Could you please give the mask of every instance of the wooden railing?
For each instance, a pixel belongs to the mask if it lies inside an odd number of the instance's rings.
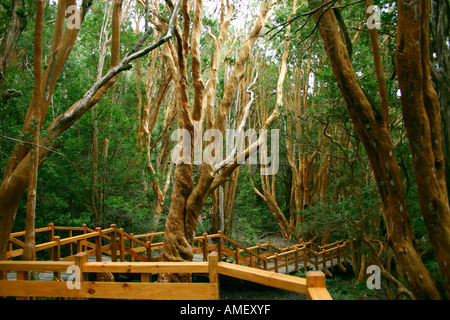
[[[338,266],[342,271],[346,272],[346,268],[342,265],[347,263],[346,249],[349,242],[347,241],[339,241],[323,246],[317,246],[310,241],[282,249],[280,252],[266,257],[268,263],[272,262],[274,264],[270,267],[266,268],[266,270],[273,270],[277,273],[280,268],[286,267],[286,274],[290,265],[294,265],[295,271],[300,273],[299,266],[303,264],[303,269],[308,270],[308,265],[313,267],[316,270],[322,269],[327,275],[332,276],[332,274],[329,268],[333,269],[334,265]],[[326,262],[330,262],[328,267]]]
[[[285,248],[279,248],[273,245],[269,242],[255,246],[247,248],[220,233],[212,235],[203,235],[195,238],[194,245],[194,253],[203,253],[203,260],[206,261],[207,254],[213,250],[218,250],[220,260],[227,259],[238,265],[246,265],[253,268],[261,269],[278,273],[284,268],[286,274],[290,273],[289,266],[294,265],[293,271],[300,272],[300,266],[303,266],[304,270],[311,268],[323,270],[327,275],[332,276],[332,272],[335,265],[344,272],[346,272],[345,264],[348,262],[346,252],[349,241],[337,241],[333,243],[322,246],[318,246],[311,241],[289,246]],[[216,244],[209,244],[208,239],[216,240]]]
[[[209,255],[207,262],[98,262],[87,262],[88,255],[85,251],[75,255],[74,262],[64,261],[0,261],[0,271],[15,271],[19,275],[18,280],[0,280],[0,296],[15,296],[23,299],[29,297],[61,297],[73,299],[103,298],[108,299],[165,299],[190,300],[219,299],[219,274],[278,288],[305,294],[310,300],[328,300],[332,299],[325,286],[325,275],[319,271],[308,272],[304,278],[290,276],[224,262],[219,262],[219,255],[216,251]],[[67,281],[39,281],[27,280],[26,274],[31,271],[40,271],[63,272],[73,265],[77,266],[80,270],[79,287],[69,287]],[[159,283],[149,282],[151,278],[151,273],[203,273],[209,275],[209,283]],[[88,273],[136,273],[141,274],[141,282],[122,282],[88,281]]]
[[[218,251],[219,261],[230,261],[237,265],[244,265],[254,268],[269,271],[290,273],[291,271],[300,272],[300,267],[306,269],[322,270],[331,277],[334,265],[346,272],[345,264],[348,262],[346,252],[349,241],[339,241],[319,247],[311,241],[289,246],[285,248],[278,248],[269,242],[255,246],[247,248],[219,232],[213,235],[204,234],[194,238],[193,248],[194,254],[201,254],[204,262],[212,251]],[[95,256],[97,262],[101,262],[103,255],[111,256],[111,262],[124,261],[157,262],[162,260],[163,237],[164,232],[135,235],[126,233],[123,229],[112,225],[106,229],[82,227],[60,227],[49,223],[48,227],[36,229],[36,234],[48,232],[47,242],[36,244],[35,253],[48,249],[48,260],[59,261],[74,261],[76,253],[86,252],[88,256]],[[25,231],[10,234],[9,249],[5,258],[10,259],[22,256],[24,244],[19,238],[24,236]]]
[[[35,230],[36,234],[47,232],[49,241],[40,244],[36,244],[34,256],[40,251],[49,250],[48,259],[59,261],[74,260],[75,253],[85,252],[90,256],[96,256],[96,261],[102,261],[102,255],[110,255],[112,261],[125,261],[126,254],[131,262],[137,260],[144,262],[161,260],[161,257],[152,257],[152,251],[157,250],[162,248],[162,242],[152,243],[153,239],[165,234],[163,232],[144,234],[136,236],[126,233],[121,227],[120,229],[113,225],[106,229],[97,228],[93,229],[89,228],[84,225],[81,227],[67,227],[55,226],[49,223],[48,227],[40,228]],[[24,243],[17,238],[24,236],[25,231],[11,233],[9,241],[9,249],[6,256],[7,260],[22,256]],[[66,255],[62,255],[62,249],[65,249]],[[62,236],[66,233],[67,237]]]

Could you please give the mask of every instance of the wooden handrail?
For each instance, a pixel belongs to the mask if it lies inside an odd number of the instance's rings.
[[[100,273],[104,272],[117,273],[208,273],[208,262],[88,262],[83,264],[83,272],[92,273]]]
[[[282,257],[291,255],[295,253],[296,252],[296,249],[293,249],[289,251],[280,252],[282,253],[276,254],[279,256],[277,257]],[[266,256],[267,260],[273,259],[276,256],[274,255],[270,256]],[[305,248],[306,247],[295,247],[298,248],[297,250],[301,250]]]
[[[16,296],[25,297],[30,296],[51,297],[86,298],[126,299],[219,299],[219,281],[218,274],[224,275],[273,287],[305,294],[308,299],[332,299],[325,286],[325,275],[321,272],[308,272],[305,278],[296,277],[259,270],[248,267],[218,261],[217,251],[210,254],[207,262],[165,262],[161,263],[145,262],[140,263],[118,262],[86,262],[87,254],[83,252],[76,255],[75,263],[80,268],[83,275],[78,289],[70,289],[64,281],[54,281],[8,280],[0,281],[0,296]],[[139,273],[143,274],[156,273],[209,273],[209,283],[150,283],[144,280],[150,278],[142,277],[143,281],[139,283],[87,282],[86,273]],[[44,271],[63,272],[74,263],[55,261],[46,262],[34,261],[0,261],[0,271],[12,270],[17,271]]]
[[[62,245],[76,242],[80,240],[83,240],[91,238],[98,236],[98,231],[94,231],[86,234],[83,234],[75,236],[68,238],[61,239],[61,243]]]
[[[138,235],[136,235],[133,237],[139,238],[152,236],[153,237],[164,235],[165,232],[157,232],[153,233],[150,233]]]
[[[73,227],[57,226],[53,226],[54,231],[55,230],[72,231],[82,231],[85,229],[82,227]]]
[[[73,265],[73,261],[0,261],[0,271],[37,271],[41,272],[46,271],[63,272],[67,271],[67,268],[71,265]]]
[[[251,268],[247,267],[223,262],[218,262],[218,271],[220,274],[236,278],[282,289],[296,292],[306,294],[306,279],[281,274],[277,274],[269,271],[262,270],[258,270]]]
[[[307,273],[306,277],[306,281],[307,291],[306,293],[309,300],[332,300],[331,296],[326,288],[325,279],[325,275],[320,271],[312,271]]]
[[[10,234],[10,237],[24,236],[25,235],[25,231],[18,231],[20,232],[15,232]],[[35,233],[46,232],[44,231],[48,231],[51,229],[48,227],[42,227],[44,228],[39,228],[35,229]]]
[[[220,232],[216,234],[198,236],[194,238],[194,252],[203,254],[204,262],[209,253],[215,250],[219,251],[219,260],[222,260],[222,256],[234,256],[236,264],[244,263],[251,267],[279,272],[284,266],[287,270],[289,265],[295,264],[295,270],[299,270],[299,266],[302,262],[304,269],[310,263],[316,268],[323,268],[324,272],[331,276],[331,272],[326,267],[326,262],[338,258],[337,265],[341,270],[347,270],[341,263],[341,258],[345,264],[346,258],[345,250],[350,242],[341,240],[321,246],[317,246],[311,240],[282,248],[275,246],[269,242],[246,248]],[[55,226],[50,223],[47,227],[35,229],[40,232],[49,231],[49,241],[35,245],[35,252],[50,249],[50,260],[53,260],[53,248],[70,245],[69,256],[61,257],[62,260],[74,260],[74,254],[84,250],[90,255],[97,255],[97,261],[101,261],[101,254],[111,255],[113,261],[125,261],[125,255],[130,257],[131,261],[138,260],[142,262],[155,261],[160,261],[161,257],[152,253],[153,250],[163,249],[164,242],[153,243],[154,237],[163,236],[165,232],[151,233],[137,235],[129,234],[113,225],[105,229],[92,229],[84,225],[80,227],[71,227]],[[15,238],[24,234],[24,232],[11,233],[10,240],[10,248],[6,255],[8,259],[20,256],[23,252],[23,242]],[[61,237],[60,241],[55,241],[55,231],[69,231],[69,237]],[[84,233],[72,236],[72,231],[82,232]],[[76,244],[76,250],[74,253],[72,244]],[[12,250],[12,245],[20,247]],[[212,244],[208,240],[217,240]],[[269,267],[268,262],[275,263]],[[95,241],[87,241],[94,237]],[[337,264],[333,261],[332,266]],[[246,258],[244,252],[249,256]]]
[[[221,238],[229,242],[250,255],[254,257],[254,259],[260,259],[265,260],[267,259],[263,256],[257,254],[246,248],[235,241],[222,234],[220,234]],[[222,242],[223,244],[223,241]]]
[[[206,234],[206,238],[208,239],[212,239],[220,237],[220,233],[216,234],[211,234],[213,235]],[[193,239],[196,240],[202,240],[204,237],[204,235],[200,236],[197,236]]]

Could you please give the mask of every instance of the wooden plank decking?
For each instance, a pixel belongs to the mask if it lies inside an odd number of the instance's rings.
[[[312,241],[300,243],[283,248],[279,248],[268,243],[247,248],[219,232],[218,234],[210,235],[204,234],[194,239],[194,262],[206,261],[206,257],[213,251],[217,251],[219,255],[219,260],[241,265],[246,265],[252,268],[286,274],[305,271],[322,271],[331,277],[335,266],[346,272],[345,264],[351,262],[345,252],[348,248],[349,241],[338,241],[322,246],[315,245]],[[124,261],[129,258],[133,261],[161,261],[161,250],[163,246],[161,239],[164,233],[152,233],[140,235],[128,234],[114,225],[107,229],[80,227],[58,227],[51,224],[45,228],[37,229],[36,232],[49,232],[49,242],[36,245],[36,251],[49,250],[49,260],[63,261],[64,260],[69,262],[74,259],[76,252],[86,252],[90,262],[94,262],[101,258],[103,262]],[[16,237],[23,237],[24,232],[17,232],[10,235],[10,247],[7,255],[8,259],[18,258],[23,252],[23,242]],[[54,272],[32,272],[32,278],[37,280],[50,281],[54,279]],[[61,280],[66,280],[71,274],[59,269]],[[61,245],[70,247],[64,251],[65,256],[69,250],[69,256],[61,257]],[[16,280],[16,274],[8,271],[7,280]],[[69,232],[69,238],[54,235],[55,231],[60,233]],[[83,234],[73,235],[80,232]],[[12,246],[20,248],[16,249]]]

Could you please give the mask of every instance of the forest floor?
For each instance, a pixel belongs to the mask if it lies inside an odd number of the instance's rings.
[[[302,294],[274,288],[245,281],[222,276],[220,278],[220,298],[223,300],[306,300],[306,296]],[[351,270],[346,273],[335,273],[333,277],[327,277],[326,282],[327,289],[334,300],[387,300],[387,295],[384,289],[376,290],[368,289],[364,282],[358,283],[352,271]],[[305,277],[304,273],[300,274],[292,274],[295,276]]]

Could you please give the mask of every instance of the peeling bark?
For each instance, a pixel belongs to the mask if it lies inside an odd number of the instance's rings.
[[[200,212],[207,197],[232,174],[239,165],[225,166],[218,175],[211,164],[204,163],[194,189],[191,164],[180,163],[176,165],[174,175],[174,185],[168,219],[166,223],[163,256],[163,261],[191,261],[193,256],[192,244]],[[170,50],[173,62],[168,64],[177,67],[172,69],[176,84],[176,91],[179,129],[185,129],[193,138],[193,119],[199,119],[199,112],[204,109],[200,104],[200,94],[203,90],[197,69],[194,76],[195,82],[194,113],[189,113],[189,98],[187,92],[187,74],[186,61],[188,52],[187,47],[187,41],[189,34],[189,22],[187,1],[183,1],[182,9],[183,13],[183,33],[177,32],[177,47]],[[244,71],[245,64],[261,30],[273,9],[274,2],[270,4],[263,3],[260,15],[256,20],[253,28],[239,55],[226,88],[214,121],[214,128],[224,131],[226,116],[237,92],[237,88]],[[202,0],[197,0],[193,31],[194,30],[192,46],[198,46],[198,34],[202,4]],[[160,281],[190,281],[190,275],[182,274],[167,274],[160,277]],[[197,48],[191,48],[195,68],[198,68],[198,56],[199,52]],[[212,119],[211,108],[206,108],[205,119]],[[193,159],[193,148],[191,148],[191,159]]]
[[[450,200],[450,111],[450,49],[447,44],[450,36],[450,30],[449,26],[450,20],[450,5],[449,1],[444,1],[432,0],[431,17],[431,33],[432,39],[430,47],[432,51],[436,56],[438,66],[430,65],[430,69],[433,80],[435,82],[436,90],[438,94],[441,111],[441,126],[442,146],[445,163],[445,177],[448,197]],[[429,57],[434,60],[434,57]]]
[[[439,100],[431,81],[429,47],[429,25],[430,1],[419,1],[411,4],[400,0],[396,54],[396,63],[399,85],[401,92],[402,112],[410,146],[422,214],[432,243],[447,292],[450,293],[450,234],[450,210],[447,189],[445,183],[444,161],[441,144],[441,124]]]
[[[35,218],[36,200],[38,173],[39,157],[39,147],[35,147],[31,152],[30,171],[28,184],[26,216],[25,235],[24,248],[22,260],[33,260],[35,251]],[[33,90],[34,94],[34,103],[35,105],[34,114],[32,118],[35,121],[40,118],[41,107],[43,98],[42,75],[42,47],[44,12],[45,2],[42,0],[36,0],[36,7],[35,31],[34,44],[34,86]],[[39,144],[40,134],[36,124],[32,137],[35,144]]]
[[[380,110],[384,121],[389,125],[389,112],[388,107],[389,105],[387,89],[385,80],[385,76],[383,68],[379,46],[378,41],[378,32],[376,28],[370,28],[368,30],[370,38],[373,55],[375,71],[379,90],[380,102]],[[368,7],[372,5],[372,0],[365,0],[366,12]]]
[[[334,75],[344,99],[346,106],[355,128],[364,146],[373,170],[383,205],[388,237],[413,293],[418,299],[438,299],[442,297],[437,289],[433,278],[425,267],[415,246],[415,236],[410,221],[406,206],[400,171],[395,155],[395,151],[385,122],[377,122],[375,111],[359,85],[344,44],[339,36],[334,15],[329,11],[318,10],[313,15],[314,20],[318,25],[318,29],[322,38]],[[309,1],[311,9],[315,8],[313,1]]]

